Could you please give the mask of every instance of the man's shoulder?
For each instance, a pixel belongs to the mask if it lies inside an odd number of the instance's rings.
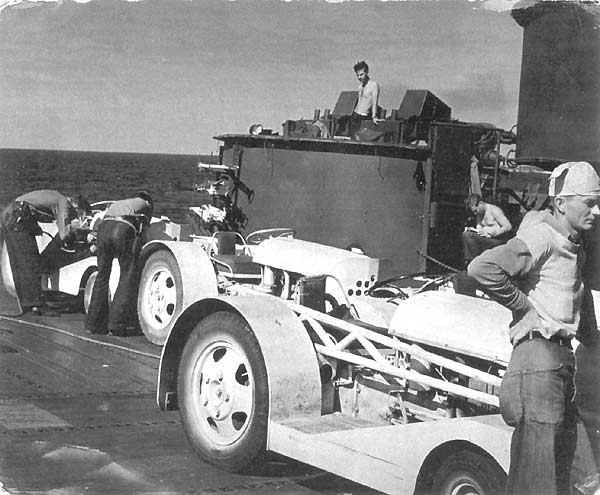
[[[372,89],[379,88],[379,84],[373,79],[369,79],[369,80],[366,85],[367,88]]]
[[[118,200],[112,203],[107,210],[106,213],[107,216],[117,216],[140,213],[148,208],[148,203],[141,198],[135,197],[134,198],[130,198]]]
[[[502,209],[498,206],[493,204],[487,203],[486,204],[486,210],[494,214],[500,214],[504,215],[504,213]]]
[[[556,243],[556,234],[550,225],[544,222],[528,224],[527,228],[519,228],[516,237],[525,243],[532,253],[546,251]]]

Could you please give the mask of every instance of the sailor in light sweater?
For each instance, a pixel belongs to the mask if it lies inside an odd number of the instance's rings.
[[[577,440],[579,417],[574,400],[575,359],[570,341],[575,336],[584,344],[595,337],[597,330],[591,300],[584,286],[582,270],[585,259],[581,234],[591,230],[600,214],[600,178],[588,162],[568,162],[557,167],[550,176],[549,193],[552,199],[552,211],[530,213],[525,218],[516,236],[505,244],[484,252],[470,263],[467,273],[477,280],[488,295],[512,311],[513,317],[508,334],[514,347],[500,390],[500,406],[504,421],[514,427],[507,494],[571,494],[571,467],[577,445],[578,455],[584,459],[584,483],[593,492],[598,488],[590,485],[590,478],[596,483],[598,478],[588,439],[580,426],[579,444]]]

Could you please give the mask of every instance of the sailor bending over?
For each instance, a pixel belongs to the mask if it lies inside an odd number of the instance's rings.
[[[143,235],[145,228],[150,222],[153,209],[153,202],[150,194],[145,191],[139,191],[135,197],[114,202],[110,206],[98,227],[97,244],[98,271],[85,321],[85,328],[89,333],[125,336],[133,334],[135,326],[135,309],[138,290],[137,261],[143,242]],[[119,260],[120,276],[118,286],[109,309],[109,282],[113,259]]]

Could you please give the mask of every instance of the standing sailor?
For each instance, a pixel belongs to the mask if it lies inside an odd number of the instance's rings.
[[[354,65],[354,69],[356,76],[359,81],[358,98],[350,120],[349,130],[351,136],[360,129],[361,122],[365,119],[371,119],[377,125],[380,120],[377,115],[380,90],[378,83],[369,77],[369,65],[364,61],[359,61]]]
[[[139,190],[133,198],[117,201],[111,204],[98,228],[97,245],[98,270],[85,323],[86,331],[95,334],[111,334],[117,336],[126,336],[130,334],[135,314],[134,310],[138,291],[137,260],[143,241],[143,234],[151,219],[153,208],[153,202],[149,192]],[[120,276],[117,289],[109,308],[109,282],[113,259],[119,260]]]
[[[582,244],[582,234],[591,231],[600,215],[600,178],[588,162],[568,162],[557,167],[550,176],[549,195],[552,199],[552,212],[529,212],[516,236],[505,244],[486,251],[472,261],[468,268],[468,274],[477,280],[490,296],[512,311],[513,319],[508,330],[514,348],[500,388],[500,407],[504,421],[513,428],[507,489],[507,495],[566,495],[571,493],[571,469],[576,449],[583,475],[598,481],[588,437],[584,435],[574,397],[575,359],[570,341],[576,336],[584,344],[589,343],[597,332],[591,296],[585,293],[582,272],[585,256]],[[589,493],[594,493],[598,486],[589,486]]]
[[[35,314],[57,315],[43,304],[41,283],[42,262],[35,238],[43,233],[38,222],[56,222],[58,229],[57,239],[63,243],[69,241],[79,234],[89,232],[82,225],[81,219],[90,211],[90,204],[83,196],[67,197],[54,190],[37,190],[19,196],[2,211],[0,222],[11,266],[13,278],[20,306],[24,312],[29,311]]]

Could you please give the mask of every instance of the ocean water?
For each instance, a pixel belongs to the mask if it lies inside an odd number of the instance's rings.
[[[23,193],[38,189],[55,189],[66,195],[83,194],[92,202],[128,198],[140,189],[148,190],[153,195],[156,216],[164,215],[176,222],[184,222],[187,208],[199,205],[206,201],[205,197],[195,191],[194,186],[201,178],[197,170],[197,161],[217,163],[218,156],[95,152],[45,150],[0,149],[0,207]]]

